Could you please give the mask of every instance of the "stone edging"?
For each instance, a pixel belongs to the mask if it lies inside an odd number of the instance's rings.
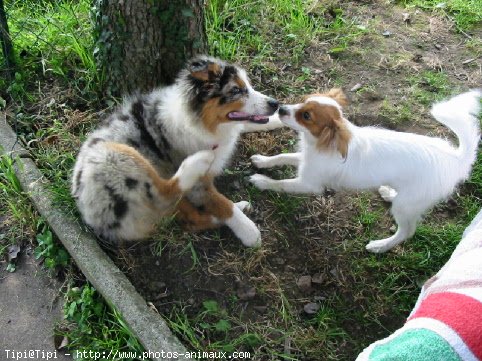
[[[86,277],[107,301],[111,305],[120,313],[133,333],[147,350],[151,351],[151,355],[164,351],[164,356],[168,353],[184,354],[187,350],[171,332],[167,325],[160,315],[148,307],[145,301],[137,292],[131,283],[99,246],[96,240],[88,233],[81,228],[78,223],[64,215],[61,210],[54,207],[47,187],[48,183],[44,178],[32,160],[24,157],[28,153],[19,143],[15,144],[16,135],[6,121],[5,112],[0,112],[0,153],[18,155],[15,167],[16,174],[24,190],[28,195],[39,212],[43,216]],[[149,357],[155,360],[184,360],[184,355],[178,357]]]

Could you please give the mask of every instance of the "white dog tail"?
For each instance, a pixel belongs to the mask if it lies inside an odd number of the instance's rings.
[[[459,146],[457,152],[463,163],[470,165],[475,161],[478,144],[480,137],[480,129],[478,117],[480,110],[480,99],[482,96],[482,90],[477,89],[459,95],[445,101],[435,104],[432,108],[431,113],[435,119],[449,128],[457,135],[459,142]]]

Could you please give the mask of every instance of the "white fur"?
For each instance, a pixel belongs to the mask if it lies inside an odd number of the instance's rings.
[[[232,217],[225,220],[225,223],[242,242],[245,246],[250,247],[257,247],[261,245],[261,234],[254,222],[249,219],[238,206],[234,205],[233,208],[233,213]]]
[[[281,121],[291,127],[300,131],[301,148],[299,153],[278,155],[273,157],[267,157],[256,155],[251,158],[257,167],[263,168],[285,164],[298,164],[298,175],[295,179],[281,180],[274,180],[258,174],[253,175],[250,181],[259,188],[295,193],[321,193],[325,188],[362,190],[367,189],[379,189],[384,198],[392,202],[391,211],[399,227],[394,236],[370,242],[366,247],[370,252],[379,253],[387,251],[414,234],[417,222],[425,212],[437,203],[450,195],[458,183],[468,178],[472,165],[475,161],[477,148],[480,136],[478,121],[476,116],[480,108],[481,91],[475,90],[457,96],[449,100],[433,105],[432,116],[457,134],[460,146],[456,148],[447,140],[410,133],[404,133],[373,127],[359,127],[342,118],[351,134],[346,160],[334,150],[320,151],[316,146],[317,139],[294,119],[294,113],[301,105],[284,106],[290,114],[281,117]],[[330,98],[317,96],[308,100],[335,106],[341,110],[340,105]]]
[[[189,191],[199,180],[199,178],[206,174],[210,170],[211,165],[214,161],[214,155],[213,151],[206,151],[208,150],[198,152],[186,158],[181,164],[174,177],[178,179],[179,188],[184,192]]]

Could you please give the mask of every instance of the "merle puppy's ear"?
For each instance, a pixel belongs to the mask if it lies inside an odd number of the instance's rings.
[[[342,106],[344,106],[348,105],[348,100],[342,89],[338,88],[334,88],[330,90],[325,94],[325,95],[332,98]]]
[[[191,74],[194,78],[205,82],[208,81],[212,82],[220,77],[222,73],[222,69],[219,64],[209,60],[203,59],[194,59],[189,63],[188,68]]]

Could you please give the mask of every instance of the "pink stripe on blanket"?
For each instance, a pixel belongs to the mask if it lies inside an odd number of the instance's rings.
[[[443,292],[430,295],[424,299],[416,311],[408,320],[422,317],[435,319],[444,323],[456,332],[470,349],[476,357],[482,360],[482,303],[471,297],[461,294],[450,292]]]

